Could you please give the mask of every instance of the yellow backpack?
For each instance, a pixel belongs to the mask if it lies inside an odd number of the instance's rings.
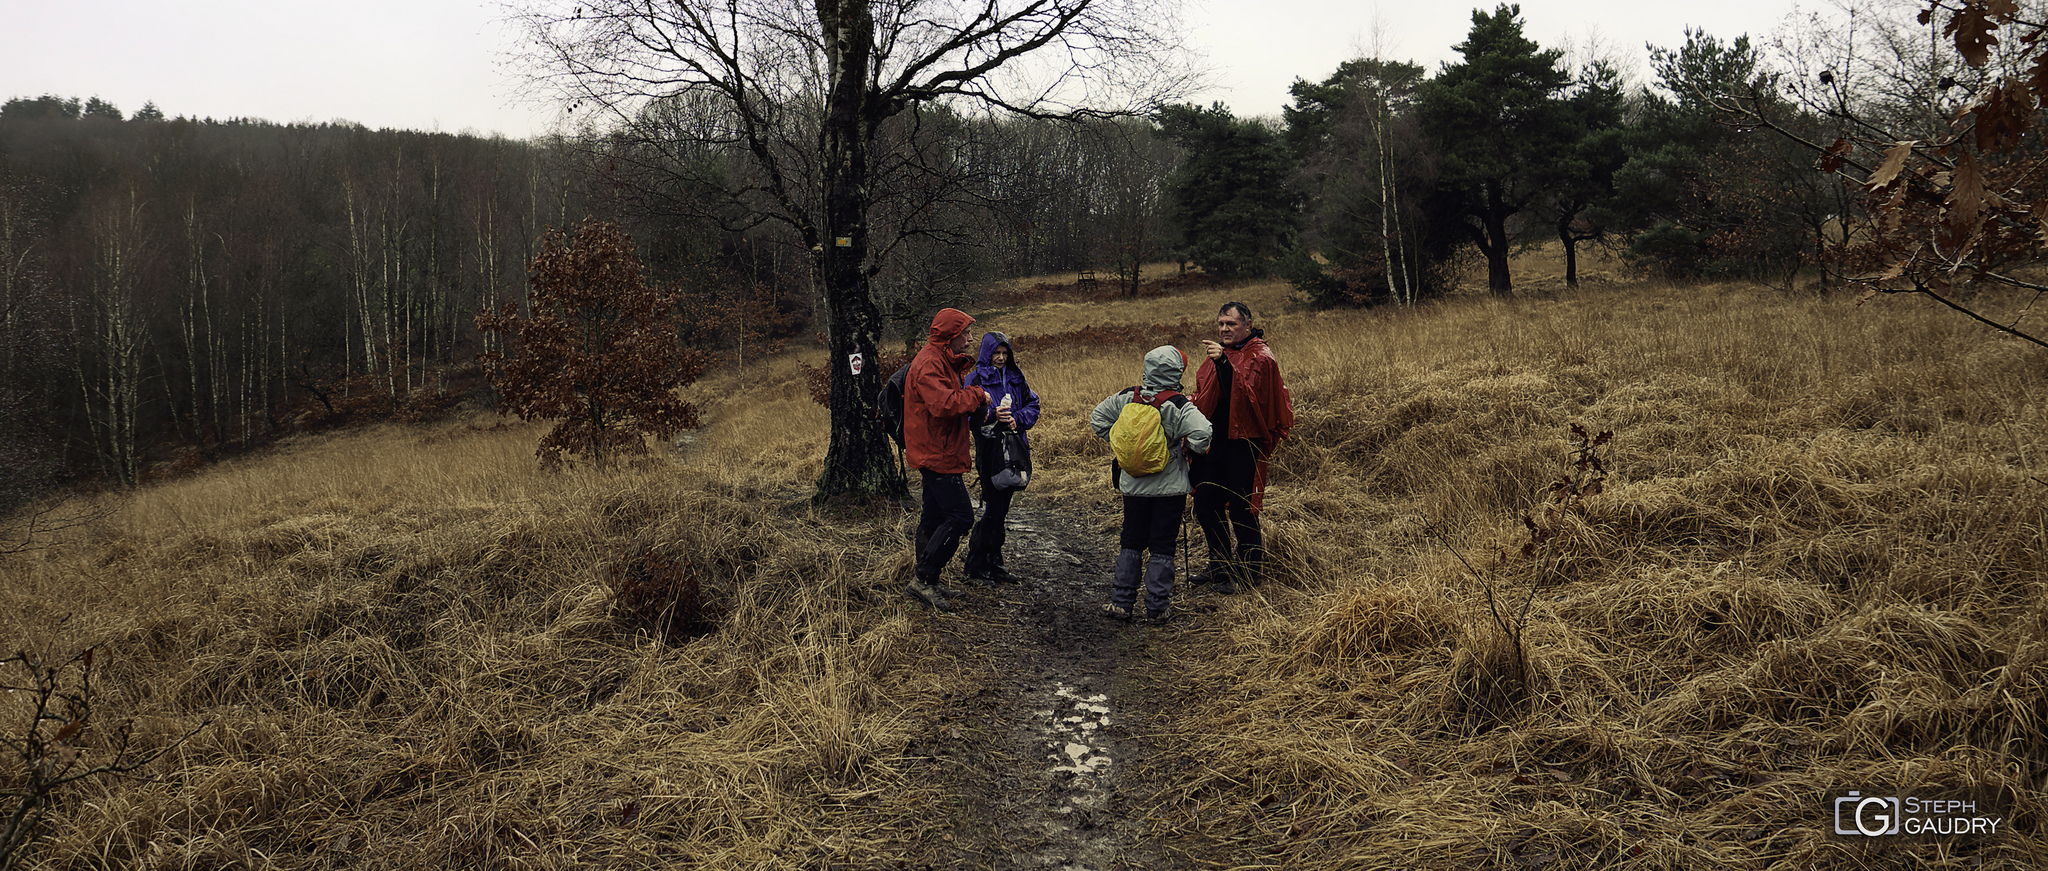
[[[1134,386],[1131,390],[1132,400],[1122,408],[1110,431],[1109,438],[1117,467],[1135,477],[1155,474],[1165,469],[1170,457],[1170,446],[1165,432],[1160,408],[1169,401],[1177,400],[1184,404],[1187,400],[1179,392],[1162,390],[1147,402],[1138,398],[1142,388]]]

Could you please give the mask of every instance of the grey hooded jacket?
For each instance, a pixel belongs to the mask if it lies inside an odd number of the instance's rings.
[[[1120,471],[1118,478],[1119,490],[1126,495],[1150,497],[1181,495],[1191,490],[1186,451],[1207,454],[1211,440],[1211,424],[1191,400],[1183,403],[1169,402],[1160,406],[1162,425],[1170,445],[1167,467],[1156,474],[1140,476]],[[1169,345],[1155,348],[1144,356],[1141,401],[1150,399],[1162,390],[1179,390],[1186,363],[1185,356],[1175,347]],[[1125,405],[1133,401],[1132,391],[1124,390],[1103,400],[1091,412],[1090,421],[1098,436],[1106,440]]]

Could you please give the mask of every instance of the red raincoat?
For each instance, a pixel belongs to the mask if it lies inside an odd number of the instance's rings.
[[[988,394],[980,388],[964,386],[962,377],[976,365],[973,356],[952,353],[949,346],[954,338],[965,333],[974,318],[951,307],[939,311],[931,325],[929,341],[914,357],[906,376],[904,430],[906,456],[910,466],[943,474],[964,474],[972,469],[970,415],[988,401]]]
[[[1236,347],[1224,347],[1224,353],[1231,366],[1230,405],[1227,416],[1228,432],[1214,434],[1217,441],[1227,438],[1256,440],[1254,489],[1248,500],[1254,514],[1262,508],[1268,457],[1289,434],[1294,423],[1290,394],[1276,361],[1260,336],[1255,335]],[[1218,396],[1217,370],[1213,360],[1204,359],[1197,375],[1197,407],[1208,417],[1214,418]]]

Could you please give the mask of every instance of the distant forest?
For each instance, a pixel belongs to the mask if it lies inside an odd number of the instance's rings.
[[[809,260],[767,226],[718,226],[676,215],[605,137],[532,141],[323,125],[163,117],[152,105],[130,117],[101,101],[46,97],[10,99],[0,110],[0,287],[6,294],[0,354],[0,461],[17,471],[7,503],[54,484],[85,479],[129,486],[158,472],[204,462],[289,433],[348,420],[431,413],[481,388],[474,360],[492,338],[474,326],[479,310],[524,299],[526,265],[547,228],[571,228],[588,215],[621,222],[634,234],[656,279],[683,285],[687,344],[731,355],[749,343],[814,335]],[[888,314],[904,324],[964,298],[989,278],[1103,266],[1119,255],[1104,250],[1104,212],[1119,208],[1156,223],[1165,146],[1153,144],[1158,163],[1133,178],[1142,195],[1108,202],[1103,163],[1144,151],[1090,129],[1014,121],[1001,137],[985,136],[980,174],[999,190],[976,192],[983,204],[1002,196],[1002,208],[959,213],[944,233],[902,247],[874,284]],[[1149,225],[1124,257],[1167,257],[1163,229]],[[1146,124],[1127,129],[1149,140]]]
[[[914,342],[935,307],[967,304],[994,279],[1090,269],[1136,286],[1140,264],[1176,261],[1224,278],[1284,277],[1310,305],[1406,304],[1448,291],[1482,265],[1491,292],[1513,293],[1508,254],[1529,244],[1604,245],[1644,274],[1674,280],[1749,278],[1790,288],[1802,269],[1823,289],[1851,266],[1829,258],[1866,207],[1841,167],[1867,166],[1887,135],[1939,130],[1996,69],[1968,69],[1895,3],[1849,32],[1821,24],[1774,40],[1775,63],[1760,45],[1691,32],[1679,48],[1651,50],[1652,83],[1626,82],[1610,61],[1574,58],[1525,38],[1517,7],[1476,12],[1459,61],[1430,74],[1414,63],[1364,57],[1296,85],[1280,119],[1240,118],[1221,106],[1171,105],[1148,116],[1057,122],[922,109],[891,120],[872,174],[871,294],[896,333]],[[337,421],[427,415],[480,392],[478,311],[525,298],[525,268],[543,233],[594,216],[626,227],[655,279],[682,288],[683,344],[732,359],[823,331],[813,253],[749,202],[757,159],[725,132],[732,122],[686,93],[646,103],[633,118],[534,141],[324,125],[169,117],[152,103],[130,115],[97,98],[15,97],[0,105],[0,416],[0,508],[53,487],[95,482],[122,487]],[[805,153],[802,119],[818,107],[791,104],[787,155]],[[1818,168],[1814,143],[1836,142]]]

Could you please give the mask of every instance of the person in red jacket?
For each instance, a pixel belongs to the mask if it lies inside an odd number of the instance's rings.
[[[1211,422],[1214,434],[1210,452],[1193,456],[1194,512],[1208,548],[1209,570],[1189,577],[1192,583],[1213,583],[1217,592],[1234,593],[1237,582],[1256,583],[1261,577],[1265,555],[1260,521],[1269,456],[1287,436],[1294,423],[1290,395],[1276,361],[1263,340],[1263,331],[1253,325],[1250,306],[1234,301],[1223,304],[1217,316],[1218,339],[1202,341],[1207,357],[1197,375],[1196,405]]]
[[[989,403],[989,394],[983,388],[964,385],[963,376],[974,368],[975,359],[965,353],[972,316],[948,307],[937,313],[929,331],[928,343],[914,357],[907,372],[904,395],[904,441],[908,464],[921,472],[922,508],[916,536],[916,572],[905,593],[939,610],[952,610],[946,599],[959,593],[940,585],[939,572],[953,558],[962,537],[974,524],[973,508],[962,476],[972,469],[970,418]],[[1008,408],[997,414],[1006,424],[1011,420]]]

